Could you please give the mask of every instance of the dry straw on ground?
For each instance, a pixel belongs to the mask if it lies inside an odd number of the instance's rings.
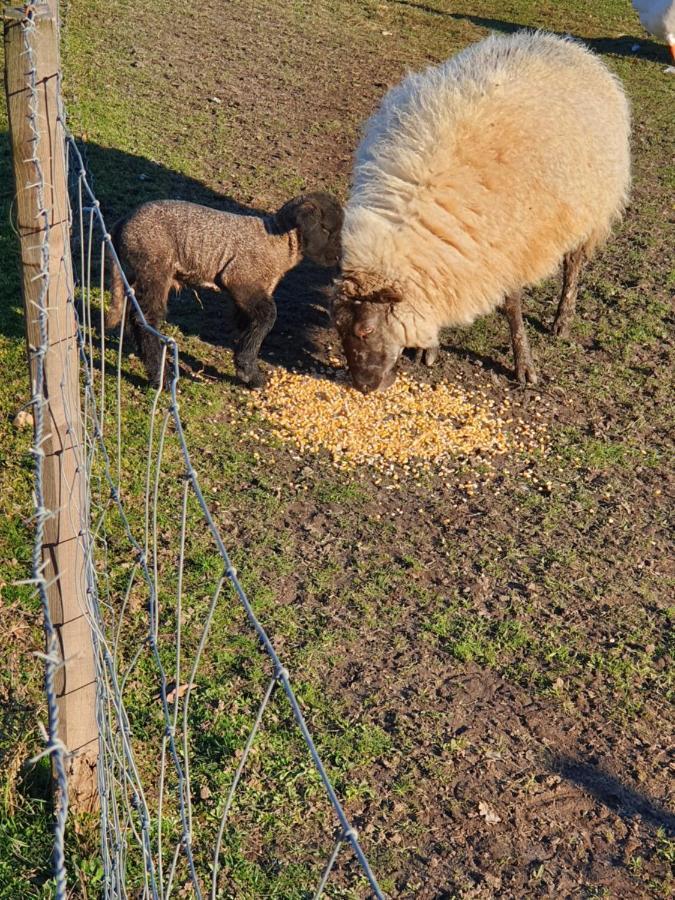
[[[514,451],[526,453],[546,449],[545,427],[540,424],[529,424],[513,416],[508,399],[498,406],[482,391],[464,389],[452,383],[430,385],[400,373],[392,388],[364,396],[350,387],[345,371],[331,370],[325,378],[276,369],[263,392],[252,396],[251,404],[268,423],[274,436],[295,446],[302,456],[326,451],[336,467],[344,471],[366,466],[397,479],[403,474],[420,476],[430,471],[442,476],[454,473],[458,461],[470,459],[480,463],[482,468],[490,468],[495,457]],[[260,441],[265,435],[255,434]]]

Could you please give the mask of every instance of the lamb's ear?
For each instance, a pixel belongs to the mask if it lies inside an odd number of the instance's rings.
[[[296,215],[296,211],[300,198],[292,198],[279,208],[275,215],[276,222],[282,231],[286,232],[297,227]]]
[[[318,205],[321,211],[321,217],[322,223],[327,230],[331,232],[339,232],[343,226],[344,218],[344,208],[337,198],[330,194],[323,192],[319,192],[309,195],[309,198]]]
[[[282,227],[286,229],[300,228],[304,231],[307,228],[319,226],[321,222],[321,211],[320,206],[309,197],[302,195],[292,199],[282,206],[277,214],[277,218]]]
[[[302,198],[295,211],[296,224],[307,243],[311,243],[312,238],[319,229],[322,224],[322,211],[320,205],[314,201],[307,198]]]

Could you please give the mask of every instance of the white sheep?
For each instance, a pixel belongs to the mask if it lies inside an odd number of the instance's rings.
[[[434,359],[441,327],[465,325],[503,305],[509,322],[518,380],[536,382],[537,378],[522,320],[521,291],[553,274],[563,261],[564,283],[553,331],[566,336],[574,312],[580,265],[606,238],[625,208],[630,184],[629,107],[620,83],[598,58],[577,42],[543,33],[521,32],[507,36],[493,35],[442,64],[409,76],[389,92],[368,123],[356,155],[352,188],[342,232],[342,276],[335,286],[332,309],[355,386],[365,392],[390,385],[403,347],[423,348]]]

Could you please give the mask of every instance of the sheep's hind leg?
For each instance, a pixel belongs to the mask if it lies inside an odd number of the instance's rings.
[[[276,307],[274,301],[271,297],[265,295],[252,300],[248,299],[244,306],[245,311],[249,318],[249,325],[241,340],[240,345],[235,354],[235,367],[238,378],[252,388],[259,388],[264,385],[265,379],[258,365],[258,356],[262,343],[276,321]]]
[[[516,375],[518,382],[536,384],[538,380],[522,316],[522,292],[518,291],[506,297],[504,310],[509,324],[512,342]]]
[[[564,338],[568,338],[575,311],[578,292],[580,272],[584,257],[583,247],[565,255],[563,263],[563,283],[561,297],[552,329],[554,335]]]

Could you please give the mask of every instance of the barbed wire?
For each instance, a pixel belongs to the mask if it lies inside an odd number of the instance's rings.
[[[75,449],[78,469],[84,473],[88,498],[71,524],[83,542],[87,621],[91,627],[97,687],[96,712],[100,751],[97,775],[101,814],[102,891],[106,899],[136,897],[167,900],[183,876],[196,898],[222,896],[219,879],[226,827],[243,774],[273,696],[284,697],[337,822],[337,832],[313,896],[322,896],[342,848],[349,845],[374,897],[384,897],[357,836],[341,804],[312,737],[288,674],[242,585],[202,491],[188,445],[179,406],[180,358],[175,340],[149,324],[118,259],[79,146],[67,127],[65,111],[59,100],[58,125],[62,133],[56,143],[69,173],[71,204],[68,220],[62,223],[65,243],[78,242],[77,276],[63,263],[58,271],[68,282],[68,303],[73,305],[81,377],[83,444]],[[272,669],[218,818],[214,842],[205,864],[205,847],[196,845],[192,802],[190,726],[191,700],[216,611],[229,585]],[[48,399],[43,390],[44,358],[47,348],[50,235],[49,211],[45,209],[45,181],[35,149],[40,139],[32,17],[22,22],[31,96],[30,120],[35,171],[36,216],[44,221],[41,247],[40,346],[31,350],[37,373],[33,384],[36,527],[32,576],[41,599],[46,633],[45,675],[48,721],[45,753],[51,757],[58,785],[53,862],[57,900],[66,900],[65,830],[68,806],[66,750],[60,740],[55,675],[60,664],[56,631],[50,615],[43,561],[44,524],[53,511],[45,509],[42,479],[42,448]],[[160,385],[168,381],[168,393],[159,388],[153,394],[148,419],[142,514],[130,509],[124,486],[123,442],[125,426],[122,386],[124,327],[117,348],[107,346],[103,319],[106,265],[116,268],[125,292],[123,323],[130,316],[162,345]],[[205,527],[221,565],[202,620],[191,636],[196,646],[191,665],[185,666],[183,624],[190,508]],[[175,479],[181,483],[177,566],[169,616],[158,550],[158,506],[168,483],[161,479],[170,441],[176,441],[181,467]],[[142,663],[150,661],[161,710],[162,732],[156,789],[148,793],[148,762],[141,750],[127,696]],[[147,599],[143,636],[134,641],[127,635],[133,602],[142,585]],[[115,355],[113,385],[105,377],[112,351]],[[112,564],[113,555],[123,553],[128,557],[124,567]],[[132,869],[131,855],[141,853],[141,872]],[[80,414],[66,404],[69,428]],[[168,636],[172,641],[173,664],[165,648]],[[173,622],[174,634],[161,630]],[[67,385],[61,385],[62,394],[70,396]]]

